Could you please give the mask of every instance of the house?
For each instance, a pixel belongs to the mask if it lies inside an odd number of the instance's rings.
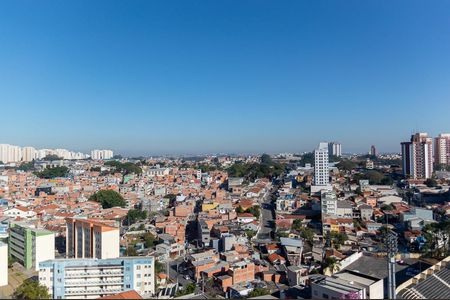
[[[361,205],[358,208],[360,212],[361,219],[365,221],[368,221],[372,219],[373,214],[373,210],[372,206],[365,204]]]
[[[303,241],[304,240],[298,239],[287,238],[281,237],[280,240],[283,251],[288,260],[291,266],[292,265],[296,265],[296,266],[300,265],[303,251]]]
[[[15,206],[17,207],[14,207],[4,211],[4,215],[10,217],[18,217],[24,219],[30,219],[36,217],[36,213],[34,211],[24,207],[20,206]]]
[[[237,221],[240,223],[245,223],[243,224],[250,223],[256,220],[256,217],[254,216],[250,213],[238,213],[237,216]]]

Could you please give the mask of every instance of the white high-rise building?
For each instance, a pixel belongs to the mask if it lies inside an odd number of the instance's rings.
[[[113,151],[109,150],[97,150],[97,149],[91,151],[91,159],[96,160],[100,160],[109,159],[113,158]]]
[[[0,287],[8,285],[8,245],[2,242],[0,242]]]
[[[402,152],[402,164],[403,174],[413,179],[424,179],[431,178],[433,171],[433,145],[432,138],[428,137],[427,133],[417,133],[413,135],[412,134],[410,142],[401,142]]]
[[[340,143],[334,142],[329,142],[328,145],[328,151],[329,155],[337,156],[338,157],[342,156],[342,145]]]
[[[319,186],[327,186],[329,183],[329,169],[328,162],[329,164],[328,151],[328,143],[321,142],[323,143],[320,143],[318,148],[314,151],[315,159],[315,164],[314,169],[315,173],[314,180],[314,185]]]
[[[442,165],[450,165],[450,133],[441,133],[443,134],[439,134],[439,136],[435,138],[434,151],[435,149],[434,157],[434,161],[437,166]]]
[[[33,147],[23,147],[22,150],[22,161],[29,162],[36,158],[37,153],[35,148]]]
[[[4,163],[10,163],[17,162],[21,161],[22,155],[22,150],[20,147],[12,145],[6,144],[0,144],[0,160]]]

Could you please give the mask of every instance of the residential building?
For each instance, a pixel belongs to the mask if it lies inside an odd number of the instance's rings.
[[[336,215],[337,211],[337,205],[338,201],[335,193],[329,192],[325,192],[321,194],[321,208],[322,216],[325,215]]]
[[[154,257],[123,257],[121,258],[99,259],[67,259],[47,260],[39,264],[39,282],[48,288],[50,295],[55,299],[94,299],[105,296],[117,294],[126,291],[134,290],[142,296],[147,298],[155,294],[155,284],[154,261]]]
[[[377,151],[375,145],[372,145],[370,149],[369,155],[370,154],[372,156],[377,156]]]
[[[445,166],[450,165],[450,133],[443,133],[438,135],[439,136],[435,138],[434,149],[434,161],[436,166],[445,165]]]
[[[338,157],[342,156],[342,145],[340,143],[334,142],[329,142],[328,145],[328,151],[329,155],[337,156]]]
[[[428,137],[427,133],[417,133],[413,135],[412,134],[410,142],[401,142],[402,150],[402,162],[403,174],[413,179],[424,179],[431,178],[433,171],[433,147],[432,138]]]
[[[36,154],[37,156],[36,149],[33,147],[23,147],[22,150],[22,160],[26,162],[29,162],[35,159],[36,159]]]
[[[314,151],[315,161],[314,172],[315,170],[314,181],[314,185],[323,187],[324,186],[328,186],[329,182],[329,169],[328,162],[329,164],[328,151],[328,144],[326,143],[320,143],[318,148]]]
[[[91,159],[96,160],[101,160],[112,159],[114,155],[112,150],[92,150],[91,153]]]
[[[2,242],[0,242],[0,287],[8,285],[8,245]]]
[[[79,218],[66,218],[66,258],[95,258],[102,259],[119,257],[120,248],[119,241],[119,228],[114,227],[98,221]]]
[[[9,248],[10,255],[27,269],[38,270],[40,262],[50,259],[54,259],[55,255],[55,236],[53,232],[47,230],[35,228],[34,225],[23,223],[10,223]]]
[[[0,161],[4,163],[12,163],[21,161],[22,157],[22,150],[20,147],[12,145],[6,144],[0,144]]]

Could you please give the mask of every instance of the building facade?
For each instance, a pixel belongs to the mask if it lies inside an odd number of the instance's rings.
[[[377,156],[377,151],[375,145],[372,145],[370,149],[369,155],[370,154],[372,156]]]
[[[106,259],[72,259],[48,260],[39,264],[39,282],[48,288],[49,292],[53,299],[94,299],[105,296],[117,294],[125,291],[134,290],[139,293],[142,297],[151,297],[155,292],[154,257],[122,257],[124,258]]]
[[[342,156],[342,145],[340,143],[334,142],[329,142],[328,145],[328,154],[331,155],[339,157]]]
[[[8,285],[8,245],[2,242],[0,242],[0,287]]]
[[[109,150],[92,150],[91,153],[91,159],[97,160],[112,159],[113,157],[113,151]]]
[[[328,155],[328,147],[327,143],[320,143],[318,148],[314,151],[315,161],[314,171],[315,171],[314,181],[314,185],[319,186],[327,186],[329,183],[329,168],[328,164],[329,160]]]
[[[446,166],[450,165],[450,134],[448,133],[442,133],[444,134],[439,134],[439,136],[435,138],[434,149],[435,150],[434,157],[434,161],[437,166],[441,166],[442,165]]]
[[[21,223],[10,223],[9,248],[10,255],[27,269],[31,269],[38,270],[40,262],[46,260],[55,258],[55,237],[54,233],[46,230],[33,228],[32,225]]]
[[[424,179],[431,178],[433,171],[433,147],[432,138],[428,137],[427,133],[417,133],[413,135],[412,134],[410,142],[401,142],[402,152],[402,162],[403,174],[413,179]]]
[[[67,218],[66,221],[66,258],[96,258],[101,259],[112,258],[116,258],[120,256],[119,233],[119,228],[107,225],[97,221],[87,219]]]

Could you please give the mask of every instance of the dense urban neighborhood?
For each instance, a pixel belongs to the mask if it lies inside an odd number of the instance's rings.
[[[366,154],[347,154],[342,152],[342,144],[334,142],[321,143],[313,152],[252,155],[212,155],[185,157],[150,157],[124,158],[108,150],[95,150],[89,155],[67,151],[0,145],[0,252],[0,286],[2,298],[109,299],[129,298],[188,299],[227,298],[303,299],[312,298],[338,299],[401,298],[406,299],[449,298],[450,262],[449,252],[450,214],[450,135],[443,134],[433,140],[424,133],[417,133],[407,142],[401,143],[402,154],[379,154],[373,145]]]

